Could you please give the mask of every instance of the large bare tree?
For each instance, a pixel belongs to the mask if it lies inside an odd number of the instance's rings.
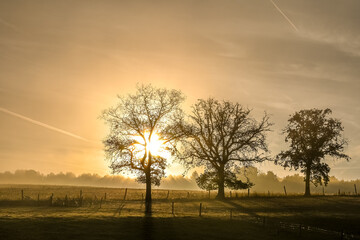
[[[238,168],[242,165],[250,165],[256,162],[261,162],[269,158],[266,154],[268,150],[266,142],[266,132],[270,131],[269,117],[266,113],[259,122],[250,116],[251,110],[243,108],[240,104],[227,101],[219,101],[212,98],[205,100],[200,99],[192,108],[192,112],[189,117],[189,122],[187,126],[182,129],[186,132],[187,138],[182,141],[182,150],[179,151],[179,156],[188,168],[193,167],[205,167],[205,171],[198,179],[199,186],[206,189],[218,189],[217,199],[222,199],[225,197],[224,190],[225,187],[238,189],[252,186],[242,182],[236,178]]]
[[[330,109],[307,109],[295,113],[289,118],[288,123],[283,132],[286,136],[285,141],[290,144],[289,149],[278,154],[274,163],[284,166],[283,167],[297,170],[300,168],[301,172],[305,174],[305,196],[310,196],[310,181],[316,186],[319,184],[323,184],[327,185],[329,178],[328,174],[330,170],[329,165],[322,161],[328,156],[335,158],[348,160],[351,158],[343,152],[348,143],[347,140],[342,137],[343,127],[340,120],[329,117],[332,112]]]
[[[103,142],[105,146],[106,157],[111,163],[110,167],[114,173],[132,173],[137,175],[137,181],[146,184],[145,210],[146,214],[151,214],[151,184],[160,185],[161,178],[164,176],[167,161],[162,153],[165,151],[173,152],[173,147],[176,142],[182,135],[180,131],[183,120],[183,112],[180,106],[184,99],[183,95],[180,91],[163,89],[156,88],[150,85],[142,85],[137,87],[137,92],[123,97],[119,97],[119,103],[115,106],[108,109],[103,112],[102,117],[110,127],[110,131],[107,137]]]

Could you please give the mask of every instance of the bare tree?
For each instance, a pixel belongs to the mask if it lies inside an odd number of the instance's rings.
[[[343,153],[344,149],[347,144],[347,140],[342,137],[343,126],[339,120],[328,117],[333,112],[329,109],[322,110],[316,109],[310,109],[308,110],[302,110],[291,116],[286,127],[283,132],[286,136],[285,141],[290,143],[289,150],[280,152],[276,158],[275,163],[281,165],[285,168],[295,169],[296,170],[300,168],[301,172],[305,174],[305,196],[310,196],[310,182],[312,182],[315,186],[324,184],[327,185],[329,178],[328,174],[331,168],[325,163],[321,161],[327,156],[349,160],[349,156]]]
[[[250,116],[251,110],[243,108],[240,104],[227,101],[220,101],[210,98],[206,100],[200,100],[192,107],[192,111],[188,125],[182,129],[188,137],[182,141],[182,148],[179,152],[179,156],[181,160],[188,168],[196,166],[201,166],[205,167],[205,172],[196,180],[201,188],[210,189],[218,188],[218,193],[217,198],[222,200],[225,196],[224,191],[225,186],[229,188],[247,188],[252,185],[249,183],[244,183],[236,179],[236,175],[238,168],[242,165],[250,165],[256,162],[261,162],[267,159],[266,152],[268,152],[265,133],[270,131],[269,117],[266,113],[259,122]]]
[[[137,181],[146,184],[145,210],[146,214],[151,214],[151,184],[160,185],[161,178],[165,175],[166,159],[162,153],[167,152],[173,152],[173,147],[182,135],[179,125],[183,125],[183,112],[180,106],[184,99],[183,95],[180,91],[163,89],[156,88],[150,85],[142,85],[137,87],[137,92],[133,95],[130,94],[124,97],[119,97],[119,103],[114,107],[109,108],[103,112],[102,117],[110,127],[110,131],[107,137],[103,142],[105,146],[106,157],[111,163],[110,167],[114,173],[132,173],[137,175]]]

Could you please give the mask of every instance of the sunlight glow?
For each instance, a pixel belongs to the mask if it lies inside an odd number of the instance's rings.
[[[144,138],[141,136],[134,136],[134,139],[137,143],[134,144],[137,150],[142,151],[146,151],[151,153],[151,155],[155,156],[159,156],[165,149],[165,145],[164,147],[165,140],[161,139],[159,135],[155,132],[151,135],[151,139],[150,137],[150,133],[151,132],[147,131],[144,134]]]

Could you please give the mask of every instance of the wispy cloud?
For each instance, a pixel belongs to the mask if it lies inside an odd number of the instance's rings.
[[[10,23],[1,18],[0,19],[0,24],[1,24],[7,27],[8,28],[9,28],[17,32],[19,32],[19,31],[18,27],[13,24]]]
[[[32,123],[43,127],[49,129],[63,134],[68,136],[87,142],[91,142],[87,139],[77,135],[61,129],[44,123],[30,118],[25,116],[0,107],[0,112],[6,113],[6,114],[14,116],[21,119]]]
[[[283,12],[273,0],[270,0],[270,1],[279,12],[285,19],[293,28],[294,30],[298,32],[299,31],[295,24],[291,21],[287,15]]]

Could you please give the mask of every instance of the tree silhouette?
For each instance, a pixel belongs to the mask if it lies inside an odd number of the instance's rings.
[[[102,117],[110,127],[110,131],[107,137],[103,142],[105,146],[106,157],[111,163],[110,167],[114,173],[132,173],[137,175],[137,181],[146,184],[145,213],[151,215],[151,185],[160,185],[161,178],[165,175],[166,159],[161,153],[168,152],[172,153],[177,141],[182,135],[179,126],[183,124],[183,112],[180,106],[184,99],[183,95],[180,91],[154,88],[152,85],[142,85],[137,87],[136,94],[123,97],[119,97],[119,103],[114,107],[109,108],[103,112]]]
[[[184,129],[187,138],[182,140],[182,150],[180,151],[179,158],[188,168],[196,166],[200,166],[205,167],[205,172],[198,177],[197,182],[200,187],[209,190],[214,189],[218,189],[217,199],[221,199],[225,198],[224,191],[225,186],[234,189],[247,188],[251,185],[236,179],[236,175],[237,171],[241,165],[250,165],[255,162],[260,162],[268,159],[264,154],[268,151],[265,139],[265,133],[270,130],[269,117],[265,114],[260,122],[250,117],[250,110],[243,108],[240,104],[227,101],[220,101],[210,98],[206,100],[199,100],[192,108],[192,112],[189,117],[189,123]]]
[[[305,174],[305,196],[310,196],[310,182],[312,182],[315,186],[324,184],[327,185],[329,178],[328,174],[330,170],[329,165],[321,161],[327,156],[336,158],[343,158],[349,161],[350,157],[343,153],[344,149],[348,142],[342,137],[343,128],[341,122],[338,120],[328,116],[333,112],[329,109],[322,110],[316,109],[310,109],[308,110],[302,110],[291,116],[286,127],[282,132],[286,134],[285,142],[290,142],[289,150],[280,152],[276,158],[275,163],[281,165],[285,168],[295,169],[296,170],[300,168],[301,172]]]

